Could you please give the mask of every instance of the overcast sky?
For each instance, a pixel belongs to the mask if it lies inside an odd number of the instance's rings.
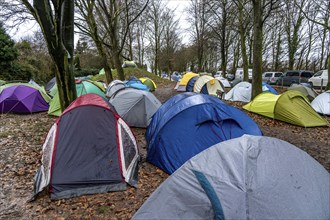
[[[188,0],[164,0],[167,4],[169,8],[174,9],[176,8],[175,14],[177,19],[180,19],[179,26],[181,27],[179,27],[183,32],[181,33],[183,38],[183,43],[188,43],[189,41],[189,35],[183,30],[188,29],[189,26],[185,16],[184,10],[188,7],[190,1]],[[23,24],[25,25],[20,25],[19,29],[14,29],[9,31],[9,35],[16,41],[19,41],[20,39],[33,34],[33,32],[37,30],[39,26],[34,22],[31,22],[27,23]],[[77,42],[79,35],[75,36],[75,42]]]

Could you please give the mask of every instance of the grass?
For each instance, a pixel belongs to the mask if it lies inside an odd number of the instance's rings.
[[[136,68],[124,68],[125,79],[127,79],[131,77],[132,76],[134,76],[138,78],[145,77],[147,77],[153,80],[156,84],[161,83],[168,82],[168,80],[161,78],[158,76],[152,73],[151,73],[144,69]],[[99,75],[99,74],[92,77],[92,80],[96,81],[97,80],[101,80],[105,81],[105,75]],[[116,69],[111,71],[114,79],[118,79],[117,70]]]

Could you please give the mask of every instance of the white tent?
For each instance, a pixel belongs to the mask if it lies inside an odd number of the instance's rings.
[[[188,161],[159,186],[135,214],[132,219],[293,219],[330,219],[330,176],[327,170],[313,158],[305,152],[287,142],[275,138],[259,136],[244,135],[244,136],[219,143],[203,151]]]
[[[248,82],[240,82],[231,89],[225,96],[225,100],[233,101],[250,102],[251,100],[251,96],[252,84]]]
[[[319,95],[312,101],[311,105],[314,109],[316,112],[327,115],[330,115],[330,90],[327,91]]]
[[[215,77],[215,79],[218,79],[224,86],[224,87],[228,88],[232,87],[231,86],[229,82],[226,78],[219,76]]]
[[[203,75],[196,80],[193,91],[197,93],[201,93],[206,94],[217,96],[218,94],[218,90],[222,93],[226,92],[225,91],[223,86],[218,79],[215,79],[214,77],[206,75]]]

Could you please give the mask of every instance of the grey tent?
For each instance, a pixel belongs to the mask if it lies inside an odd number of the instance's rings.
[[[42,147],[43,150],[42,163],[35,176],[34,183],[34,191],[32,199],[36,199],[39,193],[47,189],[50,193],[52,199],[60,199],[73,197],[88,194],[93,194],[111,191],[121,191],[126,189],[127,184],[137,187],[138,164],[139,158],[137,144],[134,135],[128,126],[115,111],[108,101],[96,94],[90,93],[79,97],[64,111],[51,128]]]
[[[293,84],[292,86],[288,87],[287,91],[288,90],[295,90],[300,92],[304,94],[309,100],[311,102],[315,99],[317,95],[318,95],[314,89],[301,84]]]
[[[330,219],[330,195],[329,174],[321,165],[305,152],[286,142],[275,138],[245,135],[238,138],[219,143],[205,150],[188,161],[158,187],[134,215],[132,219]]]
[[[129,126],[146,128],[149,124],[153,115],[158,109],[161,105],[161,102],[150,92],[142,90],[132,88],[128,88],[119,91],[110,98],[109,102],[113,105],[120,116],[127,122]]]
[[[122,89],[125,89],[125,83],[120,80],[115,80],[111,82],[108,86],[106,92],[106,96],[109,98],[113,95],[118,91]]]

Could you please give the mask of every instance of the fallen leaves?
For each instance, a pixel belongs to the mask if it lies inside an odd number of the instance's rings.
[[[48,193],[43,193],[36,201],[29,203],[25,203],[31,196],[33,188],[33,177],[40,164],[42,145],[49,129],[56,119],[47,115],[47,113],[40,113],[28,115],[20,115],[8,114],[0,116],[0,218],[13,219],[130,219],[139,208],[150,195],[169,175],[146,161],[147,147],[145,136],[146,129],[136,128],[132,129],[136,137],[141,158],[139,173],[138,189],[128,186],[127,190],[119,192],[112,192],[78,197],[56,201],[51,201]],[[330,128],[316,128],[306,129],[244,111],[255,120],[262,130],[265,135],[279,138],[289,142],[304,150],[317,160],[329,171],[330,167],[329,160]],[[163,86],[161,84],[155,93],[161,102],[165,102],[169,98],[177,93],[173,89],[174,83]],[[227,102],[240,109],[246,103],[232,102]],[[330,117],[326,118],[330,123]]]

